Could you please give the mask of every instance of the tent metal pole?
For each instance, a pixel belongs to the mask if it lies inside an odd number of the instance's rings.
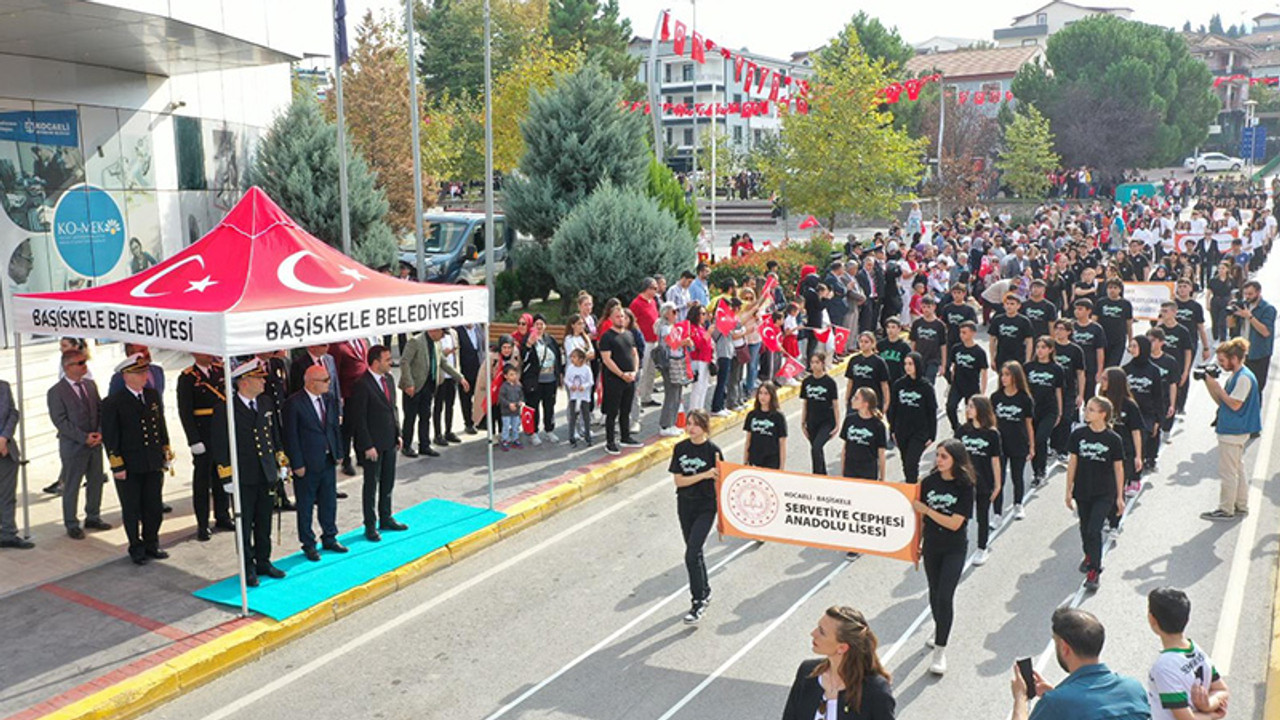
[[[26,451],[25,433],[26,419],[24,400],[23,366],[22,361],[22,332],[14,332],[15,340],[17,403],[19,413],[18,438],[17,448],[23,501],[24,539],[31,539],[27,464],[20,453]]]
[[[236,438],[234,410],[234,393],[232,375],[231,356],[224,356],[224,380],[226,403],[228,443],[232,473],[232,496],[235,527],[235,543],[239,567],[238,572],[241,597],[241,617],[248,617],[246,559],[245,554],[241,494],[238,479],[238,454]],[[213,471],[216,476],[216,464]]]
[[[494,452],[493,448],[494,428],[493,408],[491,403],[489,409],[486,413],[487,419],[486,423],[488,432],[487,445],[487,469],[489,510],[494,510]],[[487,321],[483,326],[483,334],[485,349],[486,361],[481,371],[488,372],[488,354],[490,325]],[[494,292],[489,288],[490,293]]]

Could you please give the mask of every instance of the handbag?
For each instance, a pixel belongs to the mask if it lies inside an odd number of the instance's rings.
[[[744,366],[750,362],[750,354],[746,345],[735,347],[735,361]]]

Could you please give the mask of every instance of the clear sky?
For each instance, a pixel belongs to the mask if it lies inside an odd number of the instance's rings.
[[[906,41],[915,43],[936,35],[990,40],[994,29],[1010,26],[1013,17],[1034,11],[1049,0],[972,0],[965,2],[930,0],[860,0],[857,4],[828,0],[792,0],[782,3],[753,0],[703,0],[697,3],[698,29],[706,36],[729,48],[741,48],[781,57],[820,46],[833,37],[854,13],[861,9],[890,26],[896,26]],[[1180,0],[1130,0],[1126,2],[1103,2],[1099,0],[1080,0],[1082,5],[1125,6],[1135,9],[1134,19],[1179,29],[1187,19],[1195,26],[1206,24],[1214,11],[1221,13],[1224,27],[1248,21],[1260,12],[1280,11],[1280,5],[1275,0],[1252,3],[1235,0],[1219,0],[1209,3]],[[634,34],[648,37],[652,32],[659,11],[666,8],[688,24],[694,19],[691,0],[619,0],[623,14],[631,20]],[[349,14],[358,20],[367,8],[402,10],[403,4],[393,0],[347,0]]]

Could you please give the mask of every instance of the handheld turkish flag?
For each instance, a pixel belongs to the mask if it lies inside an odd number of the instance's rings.
[[[774,352],[781,352],[781,332],[771,318],[766,317],[759,325],[759,332],[761,336],[762,342],[769,351]]]
[[[803,230],[821,226],[813,215],[810,215],[802,221],[798,227],[798,229]]]
[[[503,374],[503,367],[500,363],[491,381],[490,394],[490,406],[498,404],[498,395],[501,387],[504,381]]]
[[[789,379],[799,376],[804,370],[804,365],[799,361],[790,355],[786,355],[783,365],[778,372],[778,376],[783,379]]]
[[[727,302],[722,301],[718,307],[716,313],[716,326],[722,335],[729,335],[737,325],[737,316]]]
[[[827,343],[831,336],[831,326],[821,329],[815,329],[812,331],[815,339],[822,343]]]
[[[685,321],[676,324],[666,336],[666,342],[670,348],[674,349],[678,347],[689,334],[689,321]]]
[[[850,337],[850,330],[839,326],[833,326],[832,330],[835,334],[835,353],[842,356],[846,351],[848,341]]]
[[[536,432],[536,418],[535,411],[532,407],[524,406],[521,411],[521,418],[522,428],[524,432],[531,435]]]
[[[771,296],[772,292],[778,285],[776,277],[770,276],[766,281],[761,291],[761,297]],[[767,239],[764,243],[768,244]]]

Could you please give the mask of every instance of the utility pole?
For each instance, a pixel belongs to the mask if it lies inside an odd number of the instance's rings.
[[[484,78],[485,92],[484,115],[485,165],[485,274],[489,300],[489,316],[491,323],[496,313],[495,266],[494,177],[493,119],[492,108],[492,46],[490,0],[484,0]],[[507,248],[509,260],[514,248]]]
[[[343,68],[339,58],[335,56],[335,76],[339,177],[341,232],[342,251],[350,257],[352,253],[349,208],[347,155],[343,89]],[[338,0],[333,1],[335,17],[338,10]],[[345,15],[342,21],[345,23]]]
[[[416,268],[418,282],[426,282],[425,251],[423,217],[423,198],[420,135],[420,109],[418,101],[416,61],[416,38],[413,17],[413,0],[405,0],[405,15],[409,60],[411,133],[414,185]]]

